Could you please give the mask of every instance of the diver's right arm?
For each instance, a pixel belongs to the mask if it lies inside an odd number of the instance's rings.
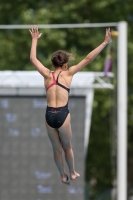
[[[48,76],[50,72],[50,70],[43,65],[37,58],[36,54],[37,50],[37,44],[38,40],[41,36],[42,34],[38,32],[38,28],[39,27],[35,26],[33,28],[29,30],[31,34],[32,40],[30,55],[30,59],[33,64],[39,72],[44,78]]]

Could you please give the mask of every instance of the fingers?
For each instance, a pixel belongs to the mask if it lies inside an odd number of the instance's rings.
[[[32,34],[31,28],[30,30],[29,28],[29,32]]]
[[[106,31],[110,31],[110,28],[106,28]]]
[[[39,39],[41,37],[42,33],[40,33],[38,37]]]
[[[110,32],[110,28],[106,28],[106,34],[107,36]]]
[[[36,33],[37,31],[38,33],[38,28],[35,24],[32,28],[32,32]]]
[[[31,29],[28,30],[32,33],[38,33],[38,28],[35,24]]]
[[[38,27],[36,26],[33,27],[34,32],[38,33]]]
[[[38,26],[34,25],[31,29],[29,29],[30,34],[31,32],[32,37],[39,38],[41,37],[42,33],[39,33],[38,30]]]
[[[105,42],[108,43],[111,41],[111,35],[110,28],[106,28],[106,29]]]
[[[110,28],[106,28],[106,37],[111,37],[111,35]]]

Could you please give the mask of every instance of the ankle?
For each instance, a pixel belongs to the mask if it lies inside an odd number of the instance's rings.
[[[75,170],[71,170],[70,172],[69,170],[70,174],[74,174],[75,172]]]
[[[66,176],[66,173],[65,172],[61,174],[61,176],[62,178]]]

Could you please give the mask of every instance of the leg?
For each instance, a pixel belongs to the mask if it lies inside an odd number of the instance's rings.
[[[70,182],[69,181],[65,181],[67,180],[66,177],[66,173],[64,169],[63,159],[62,155],[63,151],[61,142],[59,136],[58,130],[55,129],[50,127],[46,122],[46,124],[47,132],[53,148],[54,160],[61,176],[62,178],[62,182],[66,184],[70,185]]]
[[[75,171],[74,164],[74,156],[72,148],[71,141],[72,134],[70,120],[70,113],[69,113],[64,123],[59,129],[59,134],[63,148],[65,153],[65,157],[70,173],[70,179],[73,180],[77,177],[81,176]]]

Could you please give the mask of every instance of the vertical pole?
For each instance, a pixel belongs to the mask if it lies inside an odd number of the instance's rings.
[[[118,89],[117,98],[117,114],[118,112],[117,121],[118,125],[117,140],[118,143],[117,146],[117,187],[118,191],[117,196],[117,200],[127,200],[127,23],[123,21],[118,23],[118,34],[119,32],[118,39],[118,72],[117,70],[118,76],[118,83],[117,81],[118,86],[117,91]]]
[[[91,87],[88,91],[88,93],[86,97],[86,106],[85,121],[85,127],[84,142],[84,153],[86,159],[88,147],[90,134],[91,121],[92,115],[93,100],[94,98],[94,89],[92,88]]]

